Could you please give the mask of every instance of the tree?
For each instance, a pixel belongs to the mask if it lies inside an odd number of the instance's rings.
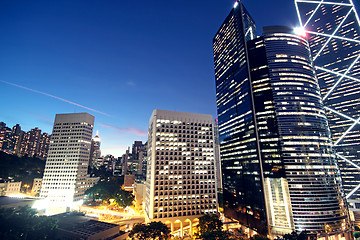
[[[270,239],[265,236],[259,235],[254,235],[254,236],[249,239],[252,240],[268,240]]]
[[[7,180],[7,179],[11,179],[15,181],[22,181],[22,184],[32,186],[34,178],[42,178],[45,166],[45,161],[34,157],[35,158],[27,157],[28,156],[19,157],[15,155],[8,154],[4,152],[0,151],[0,178]]]
[[[294,231],[290,234],[285,234],[282,239],[285,240],[307,240],[308,238],[308,236],[307,231],[303,231],[299,234],[295,231]]]
[[[211,240],[230,239],[231,234],[229,232],[225,231],[222,230],[223,224],[222,222],[216,214],[207,214],[199,218],[198,232],[195,235],[197,240],[198,239]]]
[[[115,194],[114,199],[115,204],[120,207],[125,208],[128,206],[132,206],[133,204],[134,199],[135,199],[133,195],[129,192],[124,190],[120,190],[116,193]]]
[[[170,234],[171,232],[169,228],[163,223],[159,221],[160,222],[151,222],[147,225],[143,224],[136,224],[133,228],[129,235],[130,239],[147,240],[164,240],[169,239],[171,235]]]
[[[360,232],[354,232],[353,235],[355,239],[356,239],[360,238]]]
[[[129,235],[130,238],[132,239],[145,240],[150,238],[150,234],[148,230],[148,226],[140,223],[141,224],[136,224],[131,231]]]
[[[54,239],[55,231],[57,227],[57,220],[50,217],[42,216],[37,216],[35,210],[28,207],[21,207],[16,209],[12,208],[5,209],[0,207],[0,239],[25,239],[29,240],[42,239]]]
[[[165,240],[169,238],[170,238],[170,234],[171,232],[169,228],[163,223],[159,221],[157,222],[150,222],[148,225],[149,231],[152,239]]]
[[[110,181],[99,181],[98,183],[91,188],[86,191],[85,194],[90,196],[91,197],[93,201],[100,200],[104,201],[112,205],[118,207],[125,208],[128,206],[133,206],[134,196],[129,192],[121,189],[119,183]]]

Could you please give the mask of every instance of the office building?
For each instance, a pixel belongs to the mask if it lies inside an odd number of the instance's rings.
[[[343,181],[343,187],[346,198],[350,204],[350,209],[358,212],[358,218],[360,219],[360,124],[360,25],[359,16],[352,0],[336,1],[332,0],[328,1],[302,1],[296,0],[295,3],[301,28],[307,39],[310,45],[311,52],[320,86],[322,99],[325,106],[326,114],[328,118],[335,150]]]
[[[85,191],[89,189],[95,185],[97,184],[100,179],[100,177],[90,177],[90,176],[89,174],[86,178],[86,179],[84,187],[84,191]]]
[[[187,234],[192,235],[192,226],[204,213],[217,213],[217,202],[214,159],[213,119],[211,115],[189,113],[161,110],[154,110],[151,117],[149,125],[147,174],[146,185],[145,208],[145,217],[146,221],[161,221],[169,225],[173,233],[181,237],[185,235],[184,228],[189,225]]]
[[[31,196],[36,196],[40,194],[42,182],[42,178],[34,178],[31,192]]]
[[[248,42],[249,62],[260,151],[260,158],[264,181],[265,203],[270,230],[278,235],[288,228],[300,231],[306,230],[321,237],[339,234],[347,231],[350,226],[344,201],[342,200],[340,191],[341,181],[334,151],[332,147],[329,128],[319,93],[319,88],[310,57],[308,44],[305,39],[293,33],[293,29],[286,27],[265,27],[263,36]],[[331,232],[326,228],[331,225]],[[290,227],[293,221],[294,226]]]
[[[97,159],[101,157],[101,148],[100,150],[101,143],[101,139],[99,138],[99,134],[97,130],[95,137],[94,137],[91,142],[90,165],[91,167],[95,167],[95,163]]]
[[[267,234],[266,211],[264,204],[264,194],[262,188],[262,182],[259,163],[252,107],[250,87],[246,51],[246,41],[252,39],[250,32],[256,33],[256,27],[254,22],[245,8],[238,0],[213,39],[214,62],[216,86],[217,107],[218,115],[218,127],[220,147],[220,155],[223,179],[222,178],[224,203],[227,207],[224,208],[225,216],[236,220],[242,224],[263,234]]]
[[[142,141],[135,141],[133,145],[132,146],[132,157],[133,161],[132,165],[132,173],[135,174],[136,174],[136,178],[139,180],[144,180],[146,177],[146,166],[147,148],[147,143],[144,143],[143,145]]]
[[[91,140],[94,121],[94,117],[87,113],[75,113],[71,114],[56,114],[48,155],[46,162],[41,190],[40,197],[45,198],[44,205],[48,214],[64,212],[76,205],[82,203],[84,195],[88,166],[90,155]]]
[[[132,146],[132,157],[135,159],[139,159],[140,152],[142,152],[146,150],[146,145],[141,142],[143,141],[134,141],[133,145]]]
[[[301,36],[293,34],[293,30],[286,27],[265,27],[263,36],[249,41],[247,34],[250,29],[256,29],[248,23],[254,24],[241,2],[237,2],[214,38],[214,56],[217,93],[220,151],[222,165],[225,211],[225,216],[237,220],[243,225],[261,234],[276,236],[296,231],[300,232],[306,230],[320,238],[330,235],[337,236],[349,230],[348,216],[340,192],[340,179],[326,118],[321,100],[320,93],[307,42]]]
[[[214,124],[214,142],[215,150],[214,154],[215,158],[215,165],[216,179],[216,183],[218,192],[222,192],[222,178],[221,169],[220,150],[219,132],[218,123],[218,119],[215,119]]]

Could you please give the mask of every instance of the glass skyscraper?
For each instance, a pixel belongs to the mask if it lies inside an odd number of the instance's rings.
[[[256,31],[256,27],[254,22],[244,7],[240,2],[236,2],[233,8],[216,34],[213,41],[218,117],[219,138],[220,144],[220,154],[222,163],[223,185],[225,205],[225,214],[230,217],[239,220],[244,223],[262,233],[266,233],[266,212],[263,194],[261,172],[257,150],[257,143],[254,125],[247,61],[246,41],[251,39]]]
[[[340,192],[340,180],[333,150],[327,121],[321,100],[320,93],[307,42],[303,37],[296,35],[288,27],[265,27],[263,37],[250,40],[249,29],[255,30],[255,24],[241,3],[237,2],[213,39],[219,127],[220,150],[222,165],[224,201],[224,212],[226,217],[238,220],[243,225],[261,234],[282,235],[295,230],[299,232],[306,230],[320,238],[329,235],[341,234],[348,229],[348,218]]]
[[[296,7],[301,26],[310,44],[311,52],[320,86],[322,99],[325,106],[326,114],[328,118],[338,162],[340,168],[343,181],[343,186],[345,195],[352,208],[360,208],[360,121],[360,21],[352,0],[337,0],[321,1],[295,0]]]

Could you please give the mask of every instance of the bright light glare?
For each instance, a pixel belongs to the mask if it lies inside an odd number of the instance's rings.
[[[236,8],[238,6],[239,2],[237,0],[234,4],[234,8]]]
[[[300,36],[305,37],[306,37],[306,32],[304,28],[300,27],[296,27],[295,29],[294,27],[294,33]]]
[[[33,208],[34,208],[38,210],[42,210],[47,208],[49,204],[47,200],[45,199],[38,199],[40,200],[36,200],[32,207]]]

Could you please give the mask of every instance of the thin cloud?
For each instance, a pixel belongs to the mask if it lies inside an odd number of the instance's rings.
[[[53,124],[53,120],[47,116],[46,116],[42,114],[29,112],[27,113],[26,114],[44,124],[49,125],[47,126],[52,126]]]
[[[121,128],[111,125],[107,124],[99,123],[100,126],[114,130],[121,132],[124,132],[133,134],[139,136],[147,136],[147,131],[142,130],[137,128],[131,127],[125,128]]]
[[[70,101],[53,95],[43,92],[33,89],[29,88],[16,84],[8,82],[1,80],[0,81],[6,84],[10,85],[23,89],[33,92],[41,94],[58,100],[74,105],[88,110],[94,112],[110,117],[111,115],[108,114],[91,108],[81,105],[77,103],[73,102]]]

